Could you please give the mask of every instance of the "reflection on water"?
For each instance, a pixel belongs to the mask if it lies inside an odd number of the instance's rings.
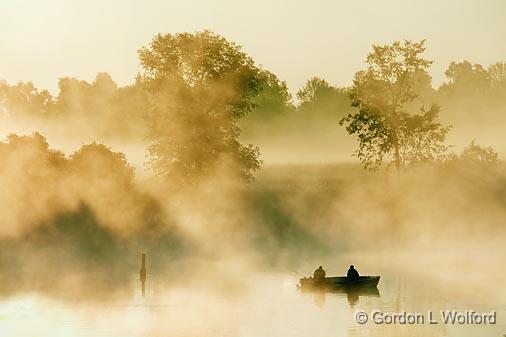
[[[353,308],[360,298],[361,297],[380,297],[380,293],[378,287],[362,287],[358,288],[342,288],[320,289],[307,289],[303,288],[299,291],[304,294],[312,294],[315,304],[320,307],[324,307],[326,300],[326,294],[337,294],[346,295],[347,300],[350,307]]]
[[[132,276],[131,292],[124,301],[102,302],[71,302],[45,298],[36,294],[27,294],[0,299],[0,336],[45,337],[65,337],[192,336],[291,336],[447,336],[502,336],[506,330],[505,321],[506,314],[504,303],[491,303],[474,298],[461,298],[442,293],[440,289],[416,281],[387,276],[383,277],[378,287],[351,292],[340,290],[328,292],[315,292],[299,291],[296,287],[297,279],[293,277],[265,275],[253,277],[252,282],[241,293],[232,295],[222,290],[214,291],[205,286],[205,281],[185,287],[171,287],[164,285],[163,279],[146,282],[146,297],[143,298],[138,275]],[[498,322],[492,326],[400,325],[375,325],[371,323],[360,325],[354,321],[355,310],[394,312],[422,312],[449,309],[463,310],[471,308],[477,311],[497,310]]]
[[[147,276],[146,263],[146,254],[143,253],[142,256],[141,267],[139,271],[140,276],[141,288],[142,297],[145,297],[145,285]]]

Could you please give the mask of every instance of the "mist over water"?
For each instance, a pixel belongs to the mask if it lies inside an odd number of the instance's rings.
[[[0,130],[3,137],[0,147],[0,335],[13,336],[319,336],[458,336],[467,335],[497,336],[505,330],[506,305],[504,264],[506,260],[506,174],[501,159],[504,139],[501,130],[506,75],[503,62],[486,68],[466,62],[452,63],[446,74],[448,82],[434,89],[427,73],[411,72],[418,94],[412,104],[440,103],[443,123],[454,123],[454,145],[443,157],[432,156],[432,147],[444,142],[447,130],[438,121],[405,132],[421,131],[420,146],[406,141],[402,150],[431,154],[425,160],[393,169],[392,151],[379,154],[379,170],[366,170],[350,157],[359,142],[338,125],[349,113],[368,111],[356,103],[352,108],[353,88],[338,88],[317,77],[311,78],[293,99],[285,83],[258,65],[235,44],[210,31],[155,36],[151,44],[139,50],[143,71],[130,86],[119,87],[107,73],[99,73],[91,83],[74,78],[60,78],[58,95],[52,95],[28,82],[15,84],[0,82]],[[497,311],[498,324],[490,326],[404,325],[358,325],[354,318],[355,310],[395,312],[437,312],[447,310]],[[323,265],[329,276],[344,276],[351,263],[364,275],[381,275],[379,288],[362,292],[305,292],[296,288],[300,277],[311,276],[316,266]],[[146,296],[142,297],[139,271],[142,254],[146,254]],[[427,141],[423,132],[440,128],[444,131]],[[440,116],[436,113],[415,116],[410,123]],[[484,103],[482,119],[469,114]],[[364,77],[358,71],[354,85]]]
[[[504,179],[500,169],[478,179],[470,168],[449,171],[411,172],[401,177],[386,173],[361,171],[354,165],[328,165],[324,166],[267,166],[249,189],[220,186],[229,207],[225,207],[212,188],[211,196],[200,190],[197,196],[166,197],[154,187],[134,182],[132,188],[150,196],[160,213],[151,226],[139,224],[127,232],[118,232],[84,206],[66,211],[59,210],[35,228],[2,237],[2,300],[0,306],[0,329],[26,336],[64,335],[89,336],[167,334],[232,336],[285,335],[307,336],[350,335],[404,335],[461,336],[459,327],[435,326],[359,326],[352,320],[355,310],[418,311],[454,309],[497,310],[500,324],[482,329],[473,326],[467,331],[493,335],[505,327],[500,321],[506,304],[502,286],[506,277],[501,267],[506,259],[502,246],[505,234],[502,224],[505,206],[501,198]],[[316,265],[323,265],[329,275],[343,275],[351,262],[363,273],[382,275],[377,294],[354,297],[347,294],[301,293],[296,287],[299,277],[311,275]],[[147,298],[141,298],[138,276],[141,252],[147,252]]]

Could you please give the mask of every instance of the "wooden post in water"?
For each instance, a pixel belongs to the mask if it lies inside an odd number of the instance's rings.
[[[142,262],[140,272],[140,278],[142,289],[142,296],[145,297],[145,289],[146,275],[145,256],[146,254],[143,253],[142,256]]]

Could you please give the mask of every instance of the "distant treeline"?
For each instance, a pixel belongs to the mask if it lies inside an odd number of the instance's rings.
[[[133,84],[119,87],[108,73],[98,73],[94,81],[90,82],[69,77],[60,78],[58,84],[59,91],[55,97],[45,89],[36,88],[32,82],[20,82],[12,84],[0,80],[0,112],[5,116],[63,120],[70,119],[90,127],[92,135],[104,138],[142,138],[145,133],[146,110],[149,106],[145,85],[141,77],[137,77]],[[440,117],[445,121],[454,124],[493,123],[506,120],[506,63],[498,62],[486,68],[478,64],[463,61],[451,63],[445,73],[447,81],[437,88],[432,87],[431,78],[427,73],[419,74],[417,91],[421,102],[434,102],[442,107]],[[310,78],[293,98],[286,83],[267,70],[262,70],[262,89],[254,99],[255,106],[242,123],[243,130],[254,137],[265,130],[284,133],[283,126],[275,121],[292,123],[301,131],[299,123],[307,126],[335,123],[351,111],[347,88],[333,86],[324,79],[317,77]]]
[[[427,71],[433,61],[424,58],[425,41],[396,41],[389,45],[373,45],[364,68],[356,71],[351,88],[337,88],[320,78],[312,78],[292,97],[285,82],[258,66],[238,45],[208,31],[194,33],[160,34],[138,52],[142,70],[132,85],[119,87],[107,73],[100,73],[92,83],[72,78],[60,78],[58,95],[34,87],[33,83],[0,84],[0,109],[6,119],[36,131],[43,125],[46,134],[10,135],[0,143],[0,247],[0,265],[10,273],[0,273],[1,294],[16,294],[20,289],[64,292],[72,287],[92,296],[96,288],[108,291],[129,284],[140,252],[157,253],[150,271],[199,281],[223,259],[242,257],[246,269],[231,273],[218,269],[217,275],[246,275],[252,265],[300,265],[318,253],[407,246],[419,240],[444,245],[458,237],[473,240],[481,233],[484,241],[496,236],[506,217],[506,179],[496,151],[471,140],[486,133],[479,127],[485,123],[502,126],[506,115],[506,65],[500,62],[486,69],[468,62],[452,63],[446,73],[448,81],[435,90]],[[341,153],[349,157],[354,152],[365,168],[396,167],[399,175],[386,170],[371,172],[358,169],[359,165],[269,166],[261,170],[262,154],[269,152],[272,139],[282,155],[307,162],[326,146],[322,162],[329,163],[329,153]],[[146,140],[149,165],[156,177],[137,181],[125,155],[91,140],[107,141],[111,139]],[[46,138],[51,132],[80,139],[85,145],[68,155],[52,149]],[[466,122],[476,127],[467,136],[466,147],[455,154],[446,138],[451,127],[461,130]],[[422,230],[431,235],[420,236]]]

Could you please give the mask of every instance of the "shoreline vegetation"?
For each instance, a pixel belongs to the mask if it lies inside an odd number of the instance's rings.
[[[504,256],[485,254],[505,237],[506,201],[506,175],[497,150],[472,139],[495,139],[502,150],[503,133],[486,132],[506,122],[506,64],[499,62],[487,68],[466,61],[452,62],[446,72],[447,82],[433,89],[427,70],[432,62],[423,57],[426,42],[398,41],[388,45],[374,45],[363,70],[358,70],[351,88],[337,88],[320,78],[312,77],[293,99],[285,82],[261,67],[236,44],[208,30],[195,33],[157,34],[149,45],[138,50],[142,70],[131,85],[119,87],[107,73],[99,73],[92,83],[73,78],[60,78],[58,95],[35,88],[32,82],[0,83],[0,118],[8,134],[10,124],[35,131],[31,136],[12,133],[0,143],[0,247],[0,267],[10,273],[0,273],[3,296],[34,290],[55,296],[73,288],[73,296],[105,296],[127,287],[132,270],[136,270],[140,251],[156,258],[149,258],[149,270],[179,279],[187,279],[196,271],[216,283],[253,270],[276,270],[309,265],[318,259],[351,252],[386,252],[437,250],[453,262],[472,251],[489,263],[504,263]],[[153,177],[140,180],[126,154],[110,148],[108,143],[147,143],[146,169]],[[77,139],[84,145],[68,154],[50,146],[46,137]],[[333,164],[336,159],[350,158],[354,151],[358,162]],[[453,133],[466,140],[454,147],[449,139]],[[303,164],[306,157],[322,164]],[[282,164],[300,158],[300,165]],[[420,258],[427,269],[430,259]]]

